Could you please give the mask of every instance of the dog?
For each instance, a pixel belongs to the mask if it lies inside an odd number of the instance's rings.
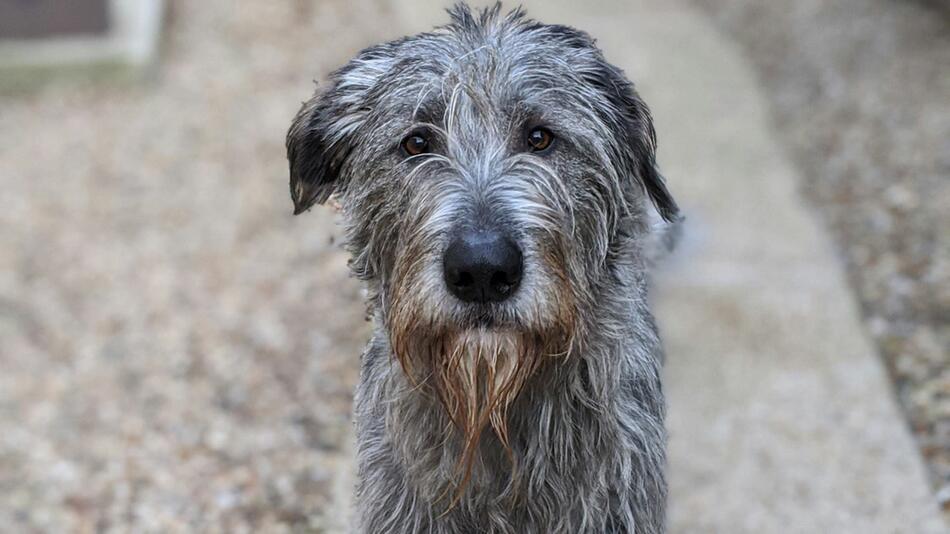
[[[357,531],[367,533],[627,533],[664,533],[666,505],[664,403],[660,378],[662,351],[647,299],[651,219],[678,220],[678,209],[655,162],[656,140],[650,112],[621,70],[607,62],[590,35],[567,26],[542,24],[528,18],[520,8],[506,13],[499,4],[479,11],[460,3],[449,10],[450,22],[429,32],[367,48],[330,77],[328,85],[302,106],[289,129],[286,142],[295,215],[333,197],[342,210],[352,273],[365,282],[374,334],[362,358],[355,404],[358,475],[356,494]]]

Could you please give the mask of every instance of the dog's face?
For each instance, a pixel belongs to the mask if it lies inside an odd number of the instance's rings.
[[[667,220],[677,209],[654,165],[655,140],[649,112],[621,72],[607,63],[586,34],[567,27],[537,24],[516,12],[503,17],[496,8],[475,14],[462,5],[451,12],[453,23],[436,31],[366,49],[332,77],[329,87],[303,106],[287,135],[292,194],[297,214],[334,194],[344,209],[354,272],[370,283],[394,353],[411,379],[432,386],[456,425],[473,444],[488,423],[505,442],[505,409],[546,358],[567,355],[585,326],[584,313],[595,306],[598,293],[618,259],[628,255],[643,228],[645,199],[649,198]]]

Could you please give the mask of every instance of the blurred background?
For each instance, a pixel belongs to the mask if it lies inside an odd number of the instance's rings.
[[[315,209],[303,218],[291,217],[283,139],[292,117],[320,79],[365,46],[406,32],[394,24],[401,4],[382,0],[291,0],[268,2],[124,0],[0,0],[0,532],[342,531],[341,495],[349,492],[349,479],[339,471],[350,462],[350,402],[361,350],[369,335],[359,285],[348,276],[337,221],[330,209]],[[933,504],[950,515],[950,5],[942,0],[788,0],[692,0],[662,7],[689,12],[719,33],[750,66],[768,104],[770,127],[796,169],[797,190],[831,237],[868,336],[894,387],[883,394],[894,396],[910,430],[925,467]]]

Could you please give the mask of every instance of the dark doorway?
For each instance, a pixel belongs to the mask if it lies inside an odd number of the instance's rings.
[[[70,0],[66,2],[59,0],[0,0],[0,40],[9,39],[34,39],[83,35],[101,35],[107,33],[109,26],[109,0]]]

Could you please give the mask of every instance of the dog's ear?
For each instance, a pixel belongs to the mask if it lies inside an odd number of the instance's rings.
[[[646,192],[654,206],[664,220],[671,222],[679,218],[679,209],[659,171],[656,161],[656,136],[650,111],[646,105],[636,92],[633,85],[619,69],[604,61],[600,61],[596,68],[588,72],[586,76],[590,82],[601,90],[610,104],[604,114],[605,121],[613,132],[615,140],[613,154],[626,173],[637,177],[641,188]]]
[[[649,110],[639,97],[634,98],[640,105],[639,121],[645,124],[648,132],[637,152],[638,174],[642,184],[657,211],[666,222],[673,222],[679,218],[679,209],[666,184],[665,179],[660,172],[656,160],[656,150],[657,146],[655,130]]]
[[[337,188],[343,163],[349,150],[346,139],[334,139],[332,135],[333,90],[315,96],[303,105],[295,117],[287,134],[286,144],[290,175],[290,191],[294,206],[294,215],[302,213],[317,203],[324,203]]]
[[[366,95],[388,67],[387,61],[392,58],[392,45],[384,44],[364,50],[345,66],[330,75],[329,83],[324,90],[318,90],[312,99],[304,103],[295,117],[287,134],[286,143],[290,174],[290,190],[296,216],[318,203],[323,203],[333,194],[345,189],[347,161],[367,120],[370,107],[366,103]]]

